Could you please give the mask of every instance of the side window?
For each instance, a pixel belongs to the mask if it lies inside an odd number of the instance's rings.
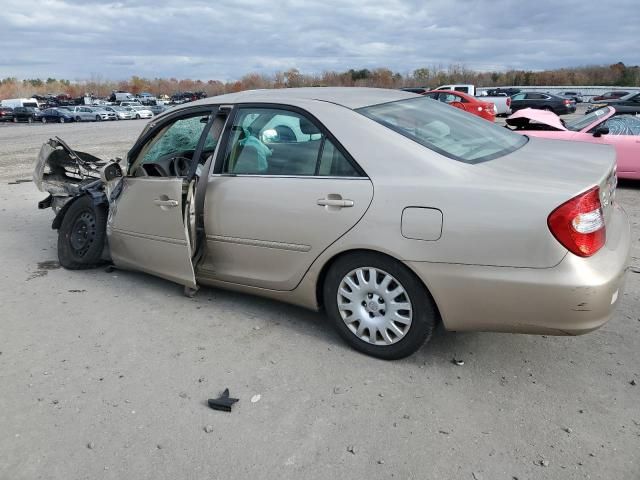
[[[207,114],[200,113],[196,115],[179,119],[161,129],[143,146],[135,160],[132,164],[131,172],[133,172],[141,165],[145,164],[162,163],[166,160],[168,156],[174,155],[187,158],[192,159],[199,140],[206,125],[208,117]],[[205,145],[204,150],[211,150],[217,140],[207,137],[207,143],[213,143],[213,145]]]
[[[640,135],[640,117],[633,115],[620,115],[611,117],[597,127],[604,126],[609,129],[609,135]],[[590,130],[590,133],[594,133],[595,128]]]
[[[520,93],[515,95],[512,97],[512,100],[523,100],[525,99],[525,95],[524,93]]]
[[[329,139],[325,139],[321,155],[318,171],[318,175],[323,176],[346,177],[356,177],[360,176],[353,166],[333,144]]]
[[[541,94],[537,93],[527,93],[526,96],[527,99],[537,100],[542,99],[545,97]]]
[[[271,175],[314,176],[318,175],[359,176],[350,163],[315,124],[304,116],[296,112],[280,109],[240,108],[233,122],[230,139],[228,143],[223,166],[223,173],[254,175]]]

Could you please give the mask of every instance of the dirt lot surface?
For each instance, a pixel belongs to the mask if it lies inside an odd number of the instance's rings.
[[[103,156],[123,155],[144,125],[143,120],[105,124],[0,126],[0,249],[2,261],[0,276],[0,480],[65,479],[261,479],[265,478],[354,479],[640,479],[640,184],[623,184],[618,191],[618,201],[627,209],[633,224],[633,267],[615,317],[604,328],[585,336],[569,338],[482,333],[459,334],[440,331],[419,353],[400,362],[383,362],[347,349],[320,314],[274,302],[214,289],[202,289],[194,299],[185,298],[179,286],[144,274],[100,269],[70,272],[58,268],[51,210],[37,211],[36,202],[44,197],[31,183],[9,184],[12,180],[30,177],[31,164],[43,140],[58,134],[73,146]],[[239,400],[231,414],[210,410],[205,402],[228,388]]]

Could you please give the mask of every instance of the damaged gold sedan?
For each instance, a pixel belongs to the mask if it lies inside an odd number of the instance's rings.
[[[315,88],[243,92],[210,98],[168,111],[149,122],[125,160],[106,161],[73,149],[57,137],[42,146],[33,177],[38,189],[50,195],[39,206],[54,209],[60,264],[69,269],[88,268],[107,261],[119,268],[143,271],[183,285],[190,296],[203,284],[256,294],[327,312],[341,336],[354,348],[379,358],[396,359],[413,353],[429,338],[439,320],[450,330],[486,330],[525,333],[569,335],[591,332],[609,320],[621,296],[630,250],[629,222],[615,200],[615,152],[607,146],[561,143],[521,136],[431,99],[400,91],[364,88]]]

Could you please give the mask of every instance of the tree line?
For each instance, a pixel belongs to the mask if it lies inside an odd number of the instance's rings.
[[[156,95],[190,91],[203,91],[210,96],[250,89],[316,86],[359,86],[389,88],[414,87],[436,87],[443,84],[466,83],[484,87],[501,86],[540,86],[559,85],[568,86],[591,85],[614,86],[640,86],[640,66],[627,66],[621,62],[609,65],[599,65],[538,71],[526,70],[491,71],[485,72],[473,70],[459,64],[418,68],[412,72],[404,74],[385,68],[350,70],[340,72],[328,71],[317,74],[305,74],[294,68],[272,74],[250,73],[235,81],[201,80],[166,78],[145,78],[134,76],[127,80],[115,81],[94,76],[88,80],[75,81],[51,78],[20,79],[9,77],[0,80],[0,98],[30,97],[35,94],[65,94],[75,97],[90,94],[99,97],[107,97],[114,89],[134,93],[149,92]]]

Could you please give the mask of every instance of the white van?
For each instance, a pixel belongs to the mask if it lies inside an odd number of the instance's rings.
[[[31,107],[38,108],[39,106],[38,101],[34,98],[17,98],[15,99],[8,99],[0,101],[0,106],[13,108],[20,107]]]
[[[115,102],[131,101],[135,100],[135,96],[128,92],[114,92],[115,100]]]
[[[474,85],[468,84],[458,84],[454,85],[445,85],[437,87],[436,90],[441,90],[456,91],[468,94],[472,96],[476,96],[476,90]]]

